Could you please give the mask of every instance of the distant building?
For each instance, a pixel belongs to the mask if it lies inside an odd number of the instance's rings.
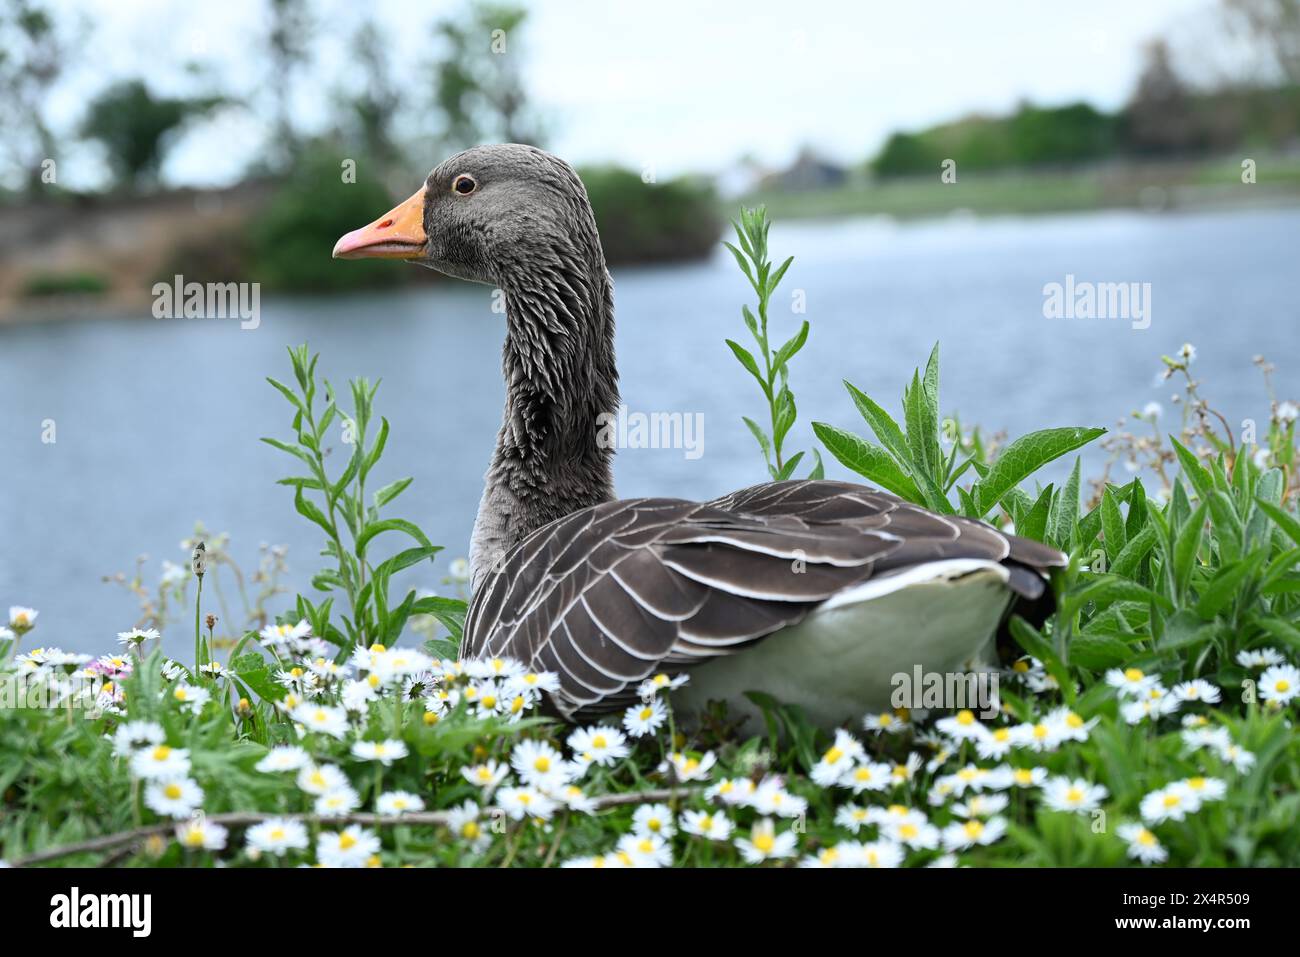
[[[844,184],[848,178],[848,173],[845,168],[818,156],[810,147],[804,147],[791,165],[785,170],[772,174],[765,178],[763,186],[768,189],[791,192],[810,191],[836,187]]]

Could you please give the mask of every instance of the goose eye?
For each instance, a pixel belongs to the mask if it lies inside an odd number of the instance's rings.
[[[477,188],[477,184],[472,177],[463,174],[456,177],[453,183],[453,189],[458,193],[464,195],[471,193]]]

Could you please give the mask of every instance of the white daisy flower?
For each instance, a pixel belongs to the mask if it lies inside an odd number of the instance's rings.
[[[516,659],[501,657],[481,659],[475,659],[464,662],[464,669],[472,678],[483,679],[508,679],[524,674],[524,665]]]
[[[304,619],[295,625],[283,624],[268,625],[259,632],[259,637],[263,645],[271,648],[288,647],[292,648],[300,641],[308,637],[311,632],[310,624]]]
[[[1148,719],[1155,720],[1177,711],[1181,704],[1180,700],[1171,694],[1162,694],[1161,696],[1129,701],[1120,706],[1120,711],[1126,722],[1131,725],[1137,725]]]
[[[272,818],[247,828],[245,839],[248,849],[256,856],[268,853],[283,857],[289,850],[302,850],[308,847],[308,837],[306,829],[301,822],[292,819]]]
[[[146,747],[136,752],[131,759],[131,772],[134,776],[148,780],[169,779],[187,776],[190,770],[189,750],[172,748],[164,744],[160,744],[153,747]]]
[[[883,712],[866,715],[863,720],[863,728],[872,733],[899,734],[906,730],[909,723],[907,719],[896,712]]]
[[[379,695],[372,684],[363,680],[349,680],[343,684],[341,694],[341,701],[346,711],[354,713],[363,713],[367,710],[370,703],[378,699]]]
[[[204,706],[211,698],[210,692],[205,688],[198,686],[192,686],[183,682],[177,684],[171,691],[172,698],[193,714],[199,714]]]
[[[357,809],[360,803],[359,795],[351,786],[343,785],[326,792],[317,797],[314,805],[315,811],[318,815],[325,817],[342,817]]]
[[[883,791],[894,783],[891,764],[866,760],[853,767],[837,782],[840,786],[851,789],[855,795],[867,791]]]
[[[1140,816],[1149,823],[1156,824],[1169,820],[1180,821],[1189,813],[1195,810],[1196,800],[1179,781],[1165,787],[1149,793],[1142,798],[1139,808]]]
[[[1294,422],[1300,414],[1300,406],[1290,400],[1279,403],[1275,412],[1277,419],[1281,422],[1287,423]]]
[[[1180,701],[1186,703],[1200,703],[1213,704],[1219,702],[1221,697],[1220,689],[1214,685],[1201,679],[1195,679],[1190,681],[1180,683],[1174,686],[1171,693]]]
[[[494,760],[489,761],[470,767],[462,767],[461,773],[470,783],[485,789],[496,787],[505,778],[509,771],[508,767],[499,764]]]
[[[707,780],[709,773],[716,762],[716,756],[710,751],[698,758],[677,752],[670,753],[667,764],[671,765],[676,780],[681,783]],[[663,763],[658,767],[661,772],[667,770],[667,766]]]
[[[383,816],[393,817],[408,813],[418,812],[424,809],[424,802],[419,796],[405,791],[390,791],[382,794],[376,799],[376,812]]]
[[[213,823],[201,817],[197,817],[187,822],[178,824],[176,828],[177,839],[181,846],[189,850],[198,850],[219,851],[227,847],[228,829],[219,824]]]
[[[114,744],[113,751],[114,755],[124,757],[145,746],[162,744],[165,739],[163,728],[155,722],[143,721],[128,721],[118,726],[113,737]]]
[[[661,691],[671,691],[681,687],[689,682],[689,675],[684,673],[673,676],[661,673],[641,682],[638,688],[638,696],[644,700],[649,699]]]
[[[468,843],[473,853],[480,853],[491,843],[492,835],[480,822],[481,808],[471,800],[466,800],[458,807],[448,810],[448,829],[452,835]]]
[[[1218,750],[1220,759],[1233,765],[1238,772],[1245,773],[1255,764],[1256,758],[1255,754],[1234,743],[1231,743]]]
[[[798,818],[807,811],[807,801],[803,798],[795,795],[786,790],[780,778],[774,777],[766,777],[759,783],[749,801],[750,805],[763,815],[776,815],[789,818]]]
[[[653,834],[648,835],[626,834],[619,839],[616,847],[619,854],[623,855],[630,862],[629,866],[658,868],[672,866],[672,854],[670,845],[661,837]]]
[[[367,741],[363,740],[354,742],[350,750],[351,755],[359,760],[370,761],[376,761],[387,767],[395,761],[405,757],[410,753],[404,741],[393,739],[387,739],[382,741]]]
[[[1046,716],[1044,721],[1054,729],[1060,741],[1073,741],[1082,742],[1087,740],[1091,730],[1097,723],[1099,719],[1095,718],[1086,721],[1066,705],[1055,709]]]
[[[996,842],[1006,833],[1006,822],[1004,818],[994,817],[986,822],[973,818],[960,823],[953,822],[942,830],[942,839],[944,848],[951,851],[963,850],[977,845],[986,846]]]
[[[39,613],[34,609],[22,606],[10,606],[9,611],[9,627],[20,636],[33,628]]]
[[[836,846],[836,855],[835,866],[843,868],[895,868],[900,866],[904,857],[903,849],[895,840],[882,839],[869,843],[847,842]]]
[[[203,792],[196,782],[186,777],[153,780],[146,788],[144,794],[144,804],[159,815],[178,819],[190,817],[203,801]]]
[[[1120,825],[1117,829],[1118,836],[1128,843],[1127,855],[1144,863],[1163,863],[1169,855],[1151,831],[1139,824],[1129,823]]]
[[[673,812],[668,806],[661,804],[640,805],[634,812],[632,822],[632,833],[638,836],[652,834],[671,839],[675,832],[675,824]]]
[[[1226,796],[1227,786],[1222,779],[1200,776],[1195,776],[1178,782],[1190,799],[1194,806],[1191,810],[1197,810],[1204,803],[1221,800]]]
[[[727,841],[732,834],[733,824],[725,814],[718,812],[687,810],[682,815],[681,830],[685,833],[715,841]]]
[[[574,753],[578,762],[582,764],[595,764],[608,767],[625,757],[630,753],[626,737],[622,731],[609,726],[601,725],[574,730],[567,738],[567,744]]]
[[[341,740],[347,734],[348,728],[347,712],[342,708],[316,703],[302,703],[292,710],[291,717],[309,731],[324,734]]]
[[[1026,748],[1036,752],[1051,752],[1056,750],[1064,739],[1064,728],[1061,722],[1051,722],[1041,720],[1019,724],[1010,729],[1013,746]]]
[[[1096,809],[1109,793],[1104,785],[1094,785],[1082,778],[1070,779],[1063,777],[1055,777],[1047,780],[1043,788],[1042,800],[1047,807],[1055,811],[1085,813]]]
[[[978,739],[981,735],[987,733],[986,729],[970,709],[961,709],[953,716],[941,719],[935,723],[936,729],[956,742]]]
[[[509,694],[518,695],[521,691],[533,696],[545,692],[555,693],[560,689],[558,675],[552,672],[523,672],[506,679],[506,689]]]
[[[299,770],[296,780],[297,786],[306,793],[318,796],[339,788],[349,786],[349,780],[337,766],[326,764],[324,765],[303,765]]]
[[[118,642],[127,646],[138,646],[149,640],[161,640],[161,635],[157,630],[152,628],[146,629],[134,628],[128,631],[116,634]]]
[[[372,832],[365,830],[359,825],[350,825],[340,832],[322,832],[317,839],[317,860],[323,866],[335,868],[358,868],[366,866],[372,857],[379,853],[381,845],[379,838]]]
[[[1284,663],[1285,659],[1276,649],[1269,647],[1259,649],[1238,651],[1236,659],[1239,664],[1247,668],[1263,668]]]
[[[922,758],[917,753],[910,753],[903,763],[892,763],[890,772],[891,780],[895,787],[904,785],[913,780],[917,772],[923,764]]]
[[[520,741],[513,750],[511,756],[511,765],[524,783],[545,791],[558,789],[569,782],[572,777],[572,771],[559,752],[547,742],[527,739]]]
[[[634,737],[641,737],[655,733],[665,723],[667,716],[667,711],[662,699],[657,697],[647,701],[631,706],[625,711],[622,723],[628,734]]]
[[[784,831],[777,835],[773,819],[764,817],[754,824],[748,838],[743,837],[735,839],[735,845],[747,863],[756,864],[773,859],[789,858],[795,855],[797,839],[793,831]]]
[[[299,746],[280,745],[271,748],[265,756],[255,765],[255,769],[262,772],[276,772],[297,771],[307,766],[310,762],[310,757],[306,751]]]
[[[982,727],[981,733],[974,740],[978,756],[983,759],[996,759],[1004,757],[1016,744],[1017,739],[1011,727],[1000,727],[989,729]]]
[[[1007,768],[1005,776],[1008,781],[1008,787],[1028,788],[1035,787],[1042,787],[1047,778],[1047,770],[1042,767],[1033,767],[1031,768]]]
[[[1185,728],[1181,733],[1181,737],[1185,744],[1193,750],[1208,748],[1220,753],[1232,744],[1228,729],[1221,727],[1199,727]]]
[[[497,800],[503,811],[513,820],[521,820],[527,817],[548,820],[554,813],[557,806],[555,801],[534,787],[511,787],[502,788],[498,793]]]
[[[606,868],[615,869],[628,866],[621,854],[612,854],[608,855],[598,855],[587,857],[573,858],[565,861],[560,865],[562,869],[602,869]]]
[[[1300,670],[1288,664],[1270,666],[1260,676],[1258,682],[1259,694],[1262,699],[1271,704],[1286,705],[1300,693]]]
[[[749,804],[758,787],[752,780],[745,778],[735,778],[723,780],[705,790],[704,795],[707,800],[719,800],[726,804],[734,806],[745,806]]]
[[[989,817],[999,813],[1007,807],[1009,800],[1004,794],[974,794],[966,801],[954,804],[952,808],[953,813],[962,818]]]
[[[1184,343],[1179,350],[1179,356],[1183,359],[1185,363],[1189,365],[1195,360],[1197,353],[1196,347],[1190,343]]]
[[[801,859],[798,866],[807,869],[827,869],[839,867],[841,859],[844,855],[854,853],[861,845],[856,842],[842,842],[838,845],[823,848],[812,854]]]
[[[1124,669],[1110,669],[1105,674],[1105,680],[1108,685],[1117,689],[1121,694],[1133,697],[1141,697],[1150,688],[1160,682],[1158,676],[1150,675],[1135,667]]]
[[[581,788],[574,784],[568,784],[550,793],[551,797],[570,810],[581,813],[592,814],[596,811],[595,800],[584,792]]]

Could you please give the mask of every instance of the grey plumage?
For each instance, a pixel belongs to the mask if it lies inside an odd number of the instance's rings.
[[[473,593],[461,650],[466,657],[511,656],[560,675],[561,688],[553,703],[565,715],[609,709],[631,701],[641,680],[660,671],[678,671],[738,653],[808,617],[827,601],[863,583],[934,566],[966,559],[1024,599],[1040,598],[1048,568],[1065,563],[1060,552],[966,519],[940,516],[865,486],[826,480],[761,484],[703,504],[664,498],[614,501],[609,449],[597,443],[597,416],[616,411],[618,396],[611,284],[584,187],[568,164],[531,146],[478,147],[451,157],[428,176],[425,191],[423,264],[459,278],[496,285],[504,292],[508,327],[502,364],[507,396],[497,447],[487,474],[471,548]],[[478,185],[463,196],[451,184],[466,174]]]

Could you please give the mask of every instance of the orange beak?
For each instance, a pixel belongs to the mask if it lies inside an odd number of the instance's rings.
[[[427,239],[423,223],[425,189],[421,188],[418,192],[373,223],[348,233],[340,238],[333,249],[333,258],[340,259],[384,258],[407,260],[418,259],[423,255]]]

